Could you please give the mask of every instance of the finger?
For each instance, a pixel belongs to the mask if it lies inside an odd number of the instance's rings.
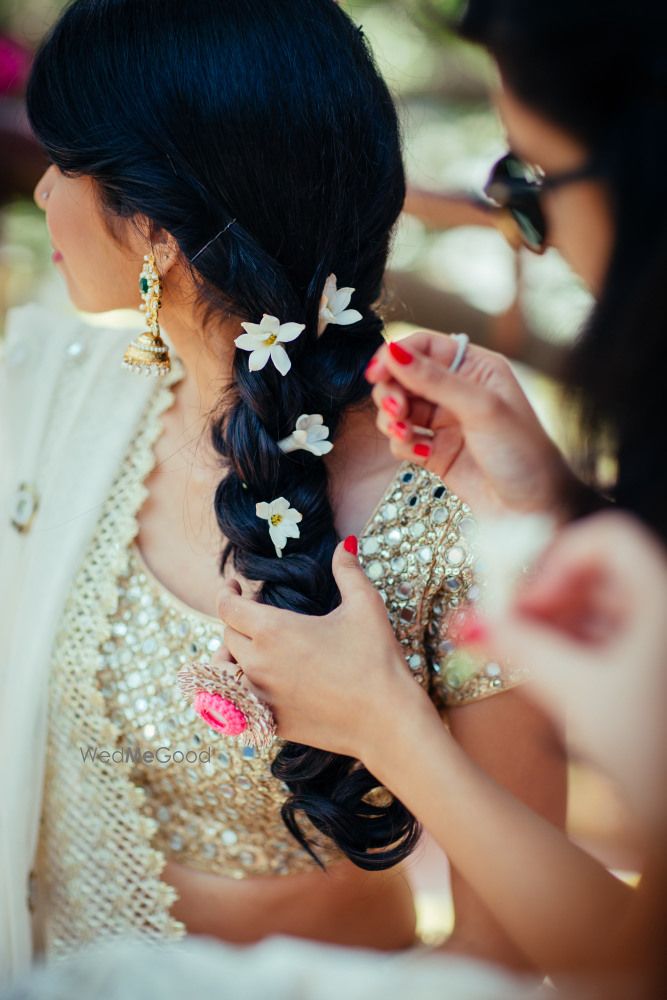
[[[425,442],[430,448],[431,442],[431,437],[423,434],[419,435],[412,426],[404,421],[396,420],[379,411],[375,426],[387,437],[393,455],[401,461],[412,461],[415,457],[414,449],[416,444],[421,441]]]
[[[401,419],[389,414],[386,408],[381,408],[376,418],[376,427],[388,438],[410,445],[409,454],[412,455],[412,444],[421,441],[431,443],[436,434],[442,431],[435,432],[428,427],[417,425],[408,417]],[[456,435],[460,437],[459,425],[456,425]]]
[[[455,356],[458,345],[451,336],[435,330],[423,329],[400,339],[401,343],[414,346],[414,348],[427,354],[434,352],[434,356],[440,356],[443,364],[450,365]],[[386,364],[388,343],[384,343],[377,351],[370,361],[365,373],[368,381],[374,384],[386,378],[389,370]]]
[[[392,347],[406,350],[411,353],[418,353],[445,367],[450,367],[459,349],[459,341],[453,335],[433,330],[419,330],[412,334],[389,341],[383,345],[377,355],[379,364],[386,365],[389,371],[393,370],[391,366]]]
[[[420,433],[416,427],[406,421],[395,421],[382,412],[378,412],[376,426],[389,439],[391,453],[400,461],[407,461],[421,465],[440,477],[445,477],[460,454],[463,444],[460,427],[456,425],[450,428],[439,429],[434,435]]]
[[[430,428],[435,412],[435,407],[429,402],[406,392],[396,380],[390,379],[387,381],[379,382],[374,388],[371,396],[378,409],[397,419],[406,419],[419,426]]]
[[[365,377],[372,385],[386,377],[388,373],[386,367],[382,362],[379,349],[376,355],[372,357],[365,371]]]
[[[350,535],[336,547],[332,561],[332,571],[340,592],[342,604],[353,598],[362,597],[370,601],[380,598],[375,587],[367,577],[358,559],[358,540],[355,535]]]
[[[398,383],[393,381],[390,383],[383,382],[375,386],[371,395],[374,402],[379,411],[384,413],[395,419],[399,419],[407,415],[408,409],[408,403],[406,393]]]
[[[409,351],[401,345],[391,345],[387,355],[387,365],[393,378],[412,394],[420,396],[434,404],[445,408],[464,426],[488,426],[497,420],[502,411],[502,399],[496,390],[470,380],[460,373],[452,373],[440,361],[411,349]]]
[[[211,656],[211,664],[232,674],[236,674],[237,670],[241,669],[245,678],[244,686],[253,692],[264,697],[265,691],[255,682],[251,681],[250,674],[256,675],[257,669],[255,665],[247,665],[254,652],[254,648],[249,648],[249,652],[241,652],[246,661],[246,665],[241,665],[238,660],[227,647],[223,646]],[[241,651],[241,641],[252,642],[238,633],[233,633],[233,642],[237,651]]]
[[[224,583],[218,598],[218,613],[225,627],[225,642],[230,627],[247,636],[253,638],[265,628],[276,623],[277,618],[282,615],[289,615],[290,612],[283,611],[264,604],[260,604],[251,599],[240,596],[236,582],[229,581]]]
[[[589,633],[595,635],[603,623],[608,634],[612,634],[623,620],[628,609],[618,592],[613,579],[607,576],[603,567],[589,562],[580,562],[572,565],[561,564],[559,572],[555,572],[551,566],[547,572],[545,581],[541,581],[539,572],[526,583],[524,591],[517,596],[516,606],[521,612],[534,618],[546,620],[572,635],[582,637]]]
[[[226,669],[229,664],[235,662],[231,653],[227,647],[223,644],[211,657],[211,662],[213,665],[217,665]]]
[[[396,437],[388,434],[389,445],[391,454],[400,462],[410,462],[414,461],[414,457],[412,449],[413,447],[411,443],[403,442]]]
[[[386,433],[388,437],[393,438],[406,445],[411,445],[413,438],[412,426],[404,421],[389,419],[387,423]]]
[[[407,440],[408,426],[405,422],[396,420],[392,417],[388,416],[384,411],[378,411],[376,419],[376,426],[390,441],[394,440],[399,441]]]
[[[254,670],[253,641],[249,638],[227,624],[225,632],[225,644],[234,661],[252,678]]]
[[[248,672],[244,670],[242,681],[245,688],[257,697],[259,701],[263,702],[272,710],[271,699],[271,693],[269,689],[251,680]]]
[[[454,462],[460,454],[463,443],[460,429],[456,427],[439,431],[432,437],[417,433],[413,427],[409,443],[411,461],[424,467],[441,478],[445,477]]]
[[[397,344],[412,352],[420,353],[445,366],[450,366],[459,348],[459,342],[453,335],[435,330],[423,329],[416,331],[412,334],[389,341],[381,347],[379,354],[380,363],[389,363],[388,355],[391,344]]]

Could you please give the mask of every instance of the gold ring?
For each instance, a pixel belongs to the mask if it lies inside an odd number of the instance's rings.
[[[199,715],[209,726],[228,738],[235,738],[241,746],[254,747],[260,749],[269,748],[277,735],[276,719],[268,706],[242,684],[243,669],[239,668],[235,675],[213,664],[194,661],[179,669],[178,680],[182,692]]]

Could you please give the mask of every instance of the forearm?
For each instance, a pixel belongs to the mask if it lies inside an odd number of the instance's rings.
[[[520,685],[511,690],[450,709],[448,717],[449,731],[461,749],[484,773],[536,813],[561,830],[565,825],[567,794],[567,775],[566,760],[560,738],[549,718],[525,693],[524,685]],[[530,965],[526,957],[467,880],[453,866],[451,872],[455,919],[454,936],[468,953],[520,969]]]
[[[570,842],[557,828],[527,807],[485,774],[455,743],[427,701],[404,713],[388,739],[377,740],[363,760],[371,771],[409,807],[444,850],[454,867],[476,892],[526,957],[539,968],[550,972],[594,964],[596,955],[625,915],[633,893],[593,859]]]

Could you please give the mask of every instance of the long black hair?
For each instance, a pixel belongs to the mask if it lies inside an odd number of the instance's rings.
[[[341,600],[329,566],[337,540],[324,461],[304,451],[284,455],[277,442],[292,432],[302,413],[322,413],[333,441],[345,411],[368,398],[364,369],[381,342],[382,321],[373,307],[380,295],[392,229],[403,204],[405,187],[396,110],[360,30],[333,0],[74,0],[64,11],[38,50],[27,90],[28,113],[34,131],[49,157],[65,175],[93,177],[109,218],[143,216],[174,237],[188,262],[204,247],[191,270],[205,321],[235,315],[257,323],[264,313],[307,327],[289,347],[292,370],[283,378],[270,363],[260,372],[249,372],[247,352],[237,351],[231,380],[210,430],[224,472],[215,495],[215,514],[226,545],[221,547],[221,573],[229,560],[247,579],[261,581],[261,602],[313,615],[328,614]],[[378,806],[368,793],[379,784],[357,761],[288,742],[274,758],[273,771],[292,791],[282,811],[287,827],[307,850],[311,848],[297,821],[303,813],[359,867],[378,870],[397,863],[416,845],[419,825],[397,799]],[[303,515],[300,538],[291,541],[278,559],[264,521],[256,517],[256,504],[283,496]],[[318,338],[318,311],[328,274],[357,289],[352,304],[363,316],[354,326],[330,326]]]
[[[544,2],[533,0],[470,0],[458,25],[459,34],[488,48],[510,88],[527,105],[577,137],[597,160],[611,199],[615,230],[612,257],[600,299],[570,358],[566,377],[583,414],[585,467],[592,475],[599,448],[610,439],[618,461],[618,475],[612,492],[619,505],[631,509],[667,538],[667,472],[664,404],[667,360],[667,199],[663,196],[667,163],[667,15],[663,0],[600,0]]]

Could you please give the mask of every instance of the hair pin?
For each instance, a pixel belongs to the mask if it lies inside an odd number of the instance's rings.
[[[192,264],[203,252],[232,226],[237,220],[234,218],[229,221],[227,225],[205,244],[190,260]]]

